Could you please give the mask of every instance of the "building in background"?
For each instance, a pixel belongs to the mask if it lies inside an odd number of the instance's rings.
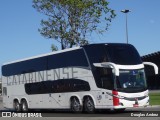
[[[155,76],[153,67],[145,66],[146,70],[145,68],[146,72],[147,80],[148,88],[153,90],[154,89],[160,89],[160,51],[153,53],[146,55],[145,55],[141,57],[144,63],[145,62],[152,62],[156,64],[158,66],[159,70],[158,75],[156,75]]]

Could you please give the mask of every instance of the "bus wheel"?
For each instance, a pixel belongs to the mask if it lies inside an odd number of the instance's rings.
[[[21,102],[22,108],[22,112],[27,112],[28,110],[28,105],[26,100],[22,100],[22,104]]]
[[[80,112],[82,111],[82,108],[78,99],[78,98],[75,97],[71,99],[71,111],[73,112],[77,112],[75,113]]]
[[[13,104],[14,110],[18,112],[22,111],[21,110],[21,106],[18,101],[19,100],[15,100]]]
[[[95,112],[95,108],[94,103],[91,97],[88,97],[84,99],[84,108],[85,112],[90,113],[94,113]]]

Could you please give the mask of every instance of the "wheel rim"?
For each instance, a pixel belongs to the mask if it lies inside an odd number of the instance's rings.
[[[18,111],[20,110],[20,106],[18,102],[16,102],[15,105],[15,110]]]
[[[27,111],[28,110],[27,105],[28,104],[24,101],[22,104],[22,109],[23,111]]]
[[[76,111],[76,112],[80,111],[81,107],[79,101],[78,100],[74,98],[72,101],[72,111]]]
[[[88,97],[86,104],[86,108],[87,106],[88,111],[94,111],[94,105],[93,101],[89,98]]]

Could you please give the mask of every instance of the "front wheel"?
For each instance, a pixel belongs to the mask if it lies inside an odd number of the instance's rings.
[[[88,97],[84,100],[84,108],[85,112],[90,113],[94,113],[95,111],[95,106],[93,101],[92,98]]]

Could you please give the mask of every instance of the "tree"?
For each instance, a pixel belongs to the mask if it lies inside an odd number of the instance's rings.
[[[38,30],[41,34],[41,35],[47,38],[51,38],[61,43],[61,49],[70,48],[74,46],[75,46],[88,44],[89,42],[86,38],[87,35],[92,35],[90,34],[94,31],[101,34],[106,31],[107,31],[111,21],[116,15],[115,14],[113,9],[108,8],[109,3],[105,0],[33,0],[33,6],[37,11],[46,15],[47,16],[47,20],[41,20],[41,24],[42,28]],[[98,25],[102,23],[101,21],[106,24],[103,28],[102,28]],[[55,44],[51,46],[56,50]]]

